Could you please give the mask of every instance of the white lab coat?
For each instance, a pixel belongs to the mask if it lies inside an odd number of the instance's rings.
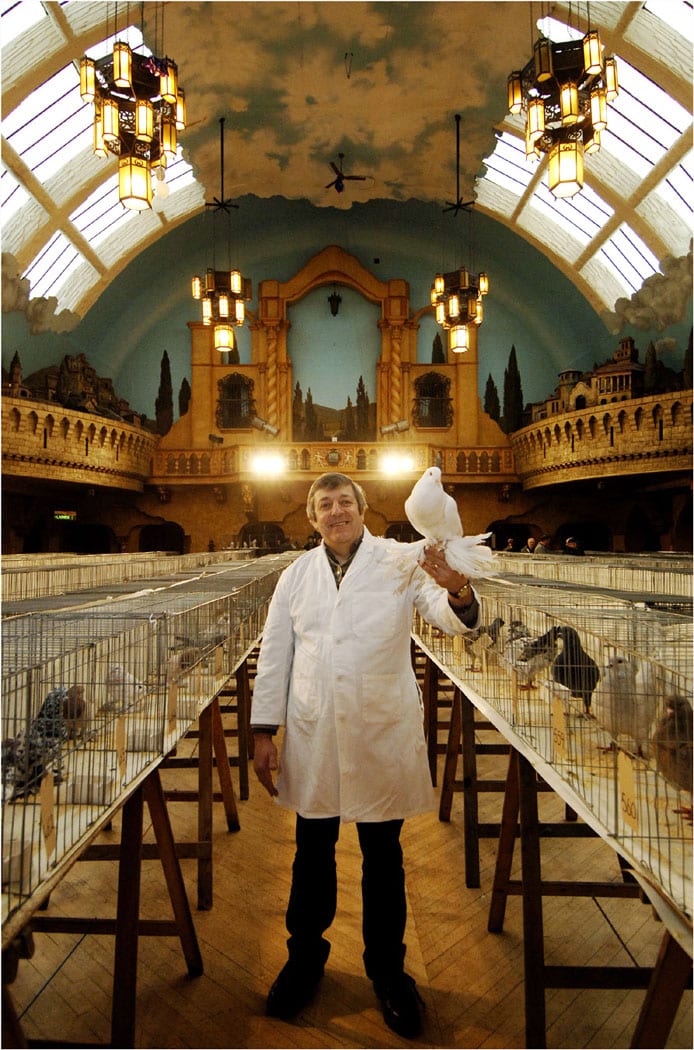
[[[410,637],[414,605],[427,620],[451,635],[468,631],[449,606],[447,595],[419,566],[403,568],[393,552],[400,544],[371,535],[365,528],[363,540],[338,590],[323,545],[303,554],[284,571],[275,590],[267,616],[253,691],[252,724],[285,726],[277,785],[279,803],[308,818],[339,816],[342,821],[380,821],[405,818],[435,807],[423,728],[423,705],[411,662]]]

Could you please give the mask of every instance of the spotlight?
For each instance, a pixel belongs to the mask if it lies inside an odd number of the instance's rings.
[[[385,425],[380,428],[381,435],[393,433],[398,433],[406,431],[409,429],[409,424],[407,420],[404,419]]]
[[[255,416],[251,418],[250,423],[252,427],[261,431],[266,431],[272,436],[276,436],[279,432],[279,428],[271,424],[260,417]]]
[[[381,471],[388,476],[396,476],[411,473],[415,468],[415,462],[413,456],[408,453],[403,454],[390,454],[381,458],[380,463]]]

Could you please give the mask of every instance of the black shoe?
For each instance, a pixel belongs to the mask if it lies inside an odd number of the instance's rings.
[[[266,1005],[266,1015],[279,1018],[288,1021],[301,1011],[313,999],[323,974],[323,966],[307,968],[299,966],[296,962],[289,960],[280,972],[273,984],[268,995]]]
[[[424,1007],[423,1001],[418,993],[414,979],[409,975],[403,972],[391,981],[374,984],[375,991],[381,1003],[384,1019],[388,1027],[404,1038],[411,1039],[419,1035],[421,1031],[420,1003]]]

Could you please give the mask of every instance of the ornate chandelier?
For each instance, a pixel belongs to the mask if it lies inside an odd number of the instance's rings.
[[[160,58],[133,52],[128,43],[116,39],[112,52],[97,60],[84,56],[80,62],[80,93],[83,101],[94,105],[94,153],[100,157],[117,156],[119,199],[126,208],[139,211],[152,207],[152,175],[162,182],[165,178],[166,164],[176,158],[178,132],[185,128],[186,118],[185,93],[178,83],[178,71],[176,63],[168,57]]]
[[[436,322],[448,332],[448,347],[452,353],[463,353],[470,348],[470,326],[480,326],[483,320],[483,297],[490,290],[487,273],[474,273],[465,266],[454,271],[436,274],[431,288],[430,299],[435,311]],[[460,193],[460,115],[456,113],[456,202],[449,202],[444,211],[453,211],[456,215],[460,209],[470,214],[475,200],[463,202]]]
[[[510,112],[516,114],[525,113],[526,158],[541,158],[543,153],[548,154],[548,182],[550,191],[558,198],[573,196],[584,187],[584,156],[600,150],[600,133],[607,127],[607,106],[618,94],[618,82],[616,58],[604,55],[599,33],[590,27],[582,39],[554,43],[541,34],[534,44],[532,57],[522,70],[513,71],[508,78],[508,103]]]
[[[214,347],[221,352],[232,351],[237,347],[232,325],[243,326],[245,319],[245,303],[252,298],[252,284],[250,279],[242,276],[239,270],[234,269],[216,270],[216,242],[213,236],[213,265],[206,270],[204,279],[197,275],[192,278],[192,297],[201,301],[203,324],[214,326]],[[220,165],[221,177],[220,196],[205,204],[206,208],[212,208],[215,213],[222,211],[230,218],[230,209],[239,207],[224,197],[224,129],[225,117],[220,119]]]

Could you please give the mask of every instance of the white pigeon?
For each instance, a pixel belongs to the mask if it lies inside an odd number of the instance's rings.
[[[591,707],[597,721],[613,740],[608,751],[624,743],[638,755],[643,756],[655,710],[656,697],[644,688],[643,677],[639,678],[639,668],[635,661],[615,654],[609,661],[592,695]]]
[[[441,470],[437,467],[429,467],[415,484],[404,505],[406,515],[410,523],[425,539],[414,544],[420,552],[426,546],[436,545],[445,548],[445,555],[448,565],[457,572],[471,578],[495,575],[492,549],[482,542],[489,537],[490,533],[465,537],[456,502],[444,489],[441,480]]]

